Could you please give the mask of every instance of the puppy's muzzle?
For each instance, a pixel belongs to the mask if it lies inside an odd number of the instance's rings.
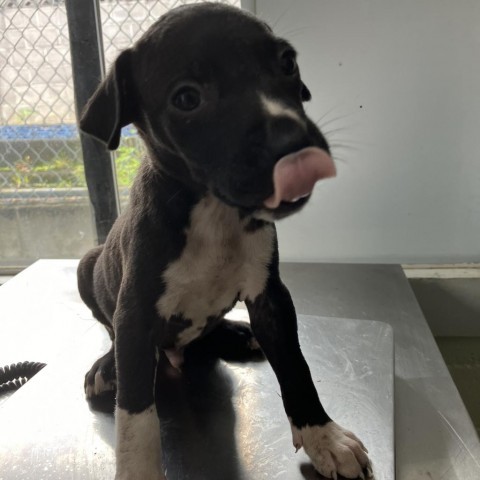
[[[281,158],[276,164],[273,171],[273,177],[274,193],[264,201],[264,206],[270,209],[274,209],[278,208],[281,202],[285,202],[294,203],[301,199],[310,195],[316,182],[322,179],[326,179],[336,175],[336,169],[333,161],[329,153],[324,150],[317,147],[308,147],[289,154]]]
[[[335,176],[336,170],[332,158],[323,145],[319,143],[318,139],[307,133],[307,125],[305,116],[292,109],[284,109],[283,115],[269,119],[268,144],[273,146],[275,161],[272,174],[273,193],[264,200],[263,205],[269,209],[277,209],[282,202],[295,203],[311,194],[314,186],[317,181]]]

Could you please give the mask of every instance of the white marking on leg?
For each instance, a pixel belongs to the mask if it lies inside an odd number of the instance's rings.
[[[316,470],[324,476],[328,478],[332,478],[336,479],[338,474],[348,478],[364,478],[363,470],[371,471],[371,466],[370,461],[367,455],[367,451],[362,442],[351,432],[343,428],[334,422],[330,422],[323,426],[307,426],[300,429],[291,424],[293,444],[297,450],[303,446],[304,450],[310,458]]]
[[[102,374],[99,370],[95,373],[94,382],[94,386],[93,391],[94,395],[99,395],[104,392],[108,391],[112,391],[115,390],[116,386],[116,381],[114,380],[110,380],[112,381],[105,382]]]
[[[161,449],[160,426],[155,405],[153,404],[141,413],[131,414],[121,408],[117,407],[115,415],[116,419],[116,475],[115,480],[166,480],[163,469]]]
[[[300,430],[295,427],[292,423],[292,419],[289,417],[290,424],[292,433],[292,442],[296,450],[295,453],[297,453],[302,447],[302,439],[301,435]]]
[[[95,389],[94,385],[89,385],[88,383],[85,390],[86,398],[89,399],[94,396]]]
[[[264,109],[269,115],[274,116],[282,116],[291,118],[297,121],[303,125],[304,122],[298,113],[294,110],[288,107],[277,100],[269,98],[265,94],[260,94],[261,103]]]

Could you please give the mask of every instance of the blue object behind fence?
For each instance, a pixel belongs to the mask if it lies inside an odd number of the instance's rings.
[[[78,130],[76,124],[58,124],[56,125],[6,125],[0,126],[0,141],[39,140],[74,140],[78,138]],[[127,137],[136,135],[135,127],[130,126],[122,128],[122,135]]]

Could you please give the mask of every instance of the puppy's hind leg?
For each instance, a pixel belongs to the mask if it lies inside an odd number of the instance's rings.
[[[103,251],[104,246],[100,245],[90,250],[80,261],[77,270],[77,274],[78,290],[83,301],[90,309],[95,319],[104,325],[108,332],[110,337],[113,341],[114,334],[111,321],[105,315],[100,308],[95,297],[94,290],[94,286],[93,271],[99,257]]]
[[[85,377],[84,387],[87,400],[91,402],[93,409],[104,411],[113,411],[114,405],[114,397],[116,389],[116,374],[114,348],[112,344],[111,350],[97,360],[86,374]],[[94,317],[105,326],[111,339],[113,340],[114,334],[111,323],[101,310],[95,298],[94,289],[93,271],[98,258],[103,250],[103,244],[89,251],[82,259],[79,264],[77,271],[78,287],[80,295],[85,304],[90,308]]]
[[[94,409],[102,411],[112,412],[114,408],[114,401],[116,390],[116,373],[114,349],[113,344],[111,349],[94,363],[90,370],[86,373],[84,385],[86,397]]]
[[[236,361],[241,362],[264,359],[263,353],[256,339],[248,322],[222,319],[218,325],[210,332],[204,336],[190,344],[185,351],[185,360],[187,361],[193,357],[220,358],[227,361]]]

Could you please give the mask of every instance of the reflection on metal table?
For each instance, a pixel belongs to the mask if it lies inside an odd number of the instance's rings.
[[[289,425],[284,413],[275,377],[267,361],[241,364],[216,363],[192,365],[181,375],[161,375],[157,380],[158,410],[161,418],[164,461],[169,480],[182,480],[190,478],[197,480],[258,480],[266,478],[293,480],[318,477],[313,474],[306,455],[302,452],[294,453]],[[108,340],[96,326],[92,328],[26,385],[13,401],[7,402],[0,413],[0,422],[3,432],[0,442],[1,479],[61,480],[65,478],[112,479],[114,475],[114,416],[90,412],[83,395],[82,384],[84,374],[95,359],[108,348]],[[299,316],[299,332],[302,345],[327,411],[344,426],[357,432],[369,448],[377,480],[393,479],[393,341],[391,328],[383,323]]]

